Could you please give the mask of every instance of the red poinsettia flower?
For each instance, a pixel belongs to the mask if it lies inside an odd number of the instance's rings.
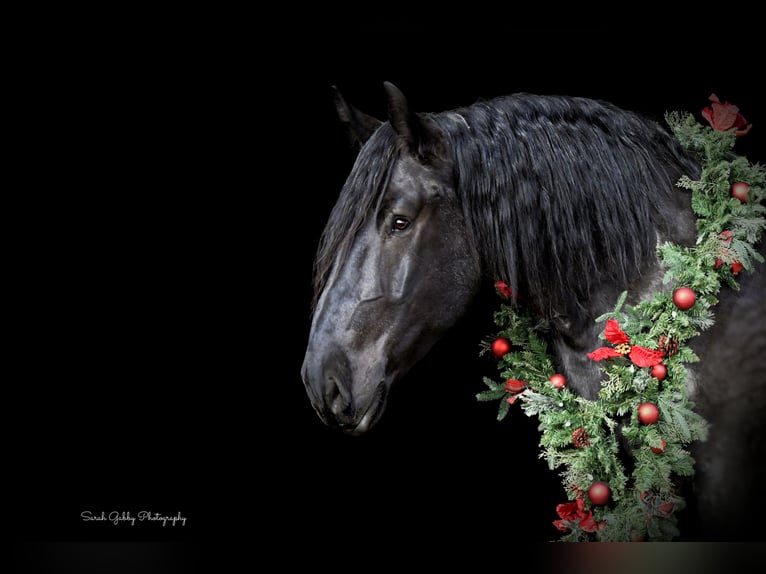
[[[592,515],[592,511],[587,510],[584,517],[580,520],[579,525],[582,530],[590,533],[595,532],[601,529],[606,525],[605,521],[600,522],[596,522]]]
[[[584,509],[584,500],[581,498],[576,499],[578,500],[562,504],[557,505],[556,511],[560,518],[564,520],[572,520],[578,518]]]
[[[554,519],[553,524],[559,531],[564,532],[565,532],[570,529],[570,526],[568,521],[562,520],[555,520]]]
[[[748,133],[753,125],[748,123],[740,112],[738,107],[727,102],[722,103],[716,94],[711,94],[708,99],[712,102],[711,107],[707,107],[702,110],[701,114],[710,124],[713,129],[719,131],[727,131],[733,129],[737,129],[736,134],[736,138]]]
[[[565,532],[570,529],[577,528],[586,532],[595,532],[605,527],[606,521],[596,522],[594,518],[591,510],[585,510],[584,505],[584,500],[578,497],[575,501],[557,505],[556,510],[561,519],[553,521],[553,525],[560,531]]]
[[[618,321],[609,318],[604,332],[607,340],[617,346],[615,347],[602,347],[595,350],[587,355],[591,360],[600,361],[604,359],[620,357],[627,355],[634,364],[640,367],[648,367],[653,366],[661,362],[663,358],[662,352],[644,347],[631,345],[629,336],[620,328]]]
[[[573,527],[573,524],[578,523],[582,515],[584,508],[584,503],[583,499],[579,498],[575,501],[557,505],[556,510],[560,518],[559,520],[554,520],[553,525],[560,531],[565,532]]]

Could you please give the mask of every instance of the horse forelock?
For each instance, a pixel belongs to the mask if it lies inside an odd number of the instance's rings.
[[[314,297],[312,307],[315,308],[319,298],[327,283],[333,268],[344,264],[359,231],[367,220],[376,213],[378,203],[382,197],[389,180],[392,167],[400,155],[396,135],[389,123],[381,125],[360,150],[355,162],[332,210],[322,235],[314,265]]]
[[[545,314],[577,315],[593,288],[603,282],[624,285],[637,278],[646,261],[655,255],[657,236],[671,234],[682,203],[671,194],[682,194],[674,185],[682,173],[696,177],[700,168],[684,154],[670,134],[654,122],[602,102],[580,98],[520,94],[478,103],[458,110],[431,116],[448,135],[453,154],[456,183],[466,220],[483,261],[485,272],[510,284]]]

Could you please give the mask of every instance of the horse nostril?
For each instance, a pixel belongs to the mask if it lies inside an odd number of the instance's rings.
[[[353,373],[350,363],[346,354],[338,347],[328,347],[307,353],[302,370],[303,381],[315,410],[324,423],[330,426],[346,427],[355,423],[357,412],[357,405],[352,391]]]
[[[327,375],[325,380],[327,391],[326,400],[331,412],[339,421],[351,414],[353,402],[350,394],[346,386],[334,375]]]
[[[349,409],[349,403],[344,400],[342,396],[338,395],[332,402],[331,409],[332,414],[337,418],[339,418],[347,413]]]

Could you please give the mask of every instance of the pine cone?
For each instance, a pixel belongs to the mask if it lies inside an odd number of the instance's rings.
[[[664,335],[661,335],[658,342],[658,350],[668,357],[672,356],[678,352],[679,343],[677,339],[673,337],[669,337]]]
[[[586,431],[583,427],[579,427],[573,431],[571,439],[573,445],[578,448],[583,448],[590,445],[589,436]]]

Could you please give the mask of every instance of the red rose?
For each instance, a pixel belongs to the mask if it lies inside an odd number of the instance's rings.
[[[556,520],[552,522],[554,523],[553,524],[560,532],[565,532],[570,529],[570,525],[569,525],[568,521],[562,520]]]
[[[708,99],[712,102],[711,107],[707,107],[702,110],[702,115],[710,124],[713,129],[719,131],[726,131],[737,128],[736,137],[744,135],[750,131],[752,124],[748,124],[744,117],[739,112],[739,108],[727,102],[721,103],[716,94],[711,94]]]

